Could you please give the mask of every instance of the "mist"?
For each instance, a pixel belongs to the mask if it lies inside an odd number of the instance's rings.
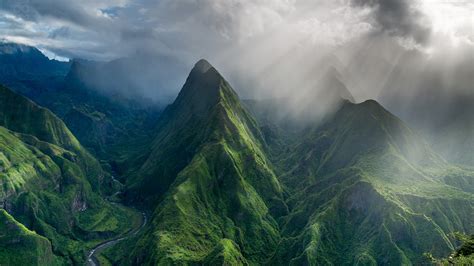
[[[87,1],[83,4],[62,2],[59,6],[62,12],[51,12],[58,1],[20,1],[5,1],[0,7],[1,20],[0,33],[3,39],[37,46],[50,54],[64,58],[78,58],[102,62],[101,70],[89,77],[95,86],[118,92],[132,98],[144,98],[162,104],[170,103],[178,93],[194,63],[203,58],[209,60],[230,83],[243,99],[286,99],[282,107],[297,117],[307,113],[320,114],[336,108],[344,91],[342,98],[357,102],[375,98],[401,117],[409,117],[408,107],[421,98],[434,94],[445,100],[472,93],[474,32],[471,18],[473,5],[469,2],[435,3],[431,1],[385,0],[367,1],[363,0],[313,1],[301,0],[217,1],[213,0],[193,1],[141,1],[133,2],[125,0]],[[444,20],[439,10],[456,19]]]

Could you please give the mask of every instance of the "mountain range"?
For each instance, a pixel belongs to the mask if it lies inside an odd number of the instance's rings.
[[[450,235],[453,230],[468,231],[473,227],[473,172],[450,164],[434,152],[424,140],[374,100],[356,104],[346,101],[322,123],[307,126],[304,130],[289,136],[278,136],[278,122],[268,127],[276,129],[271,134],[278,140],[268,141],[259,122],[246,109],[226,80],[207,62],[201,61],[196,64],[175,102],[164,111],[157,128],[157,135],[138,170],[132,177],[128,186],[131,200],[155,204],[151,225],[138,242],[129,260],[119,261],[126,265],[132,262],[140,264],[286,264],[302,265],[318,263],[331,264],[418,264],[423,262],[423,253],[428,252],[440,256],[455,245]]]
[[[153,104],[115,94],[88,79],[98,68],[107,69],[109,65],[79,60],[69,63],[67,71],[52,70],[38,78],[38,84],[48,84],[49,76],[59,77],[53,87],[25,89],[24,81],[6,72],[1,72],[2,82],[14,89],[0,87],[0,204],[0,260],[3,265],[67,265],[84,263],[89,251],[101,243],[110,244],[98,255],[100,264],[128,265],[416,265],[429,263],[426,253],[438,258],[446,257],[460,245],[453,232],[474,233],[474,172],[469,160],[459,162],[439,152],[424,131],[416,131],[373,99],[357,104],[345,83],[345,74],[332,66],[319,75],[318,84],[323,85],[317,96],[331,102],[331,108],[323,114],[301,116],[318,110],[307,96],[296,116],[283,112],[285,99],[241,100],[229,82],[207,61],[203,59],[195,64],[176,99],[164,109]],[[141,212],[146,216],[134,231],[129,223],[139,224]],[[15,64],[21,69],[20,58],[3,64]],[[6,51],[35,51],[22,47]],[[465,135],[466,129],[458,126],[457,133]],[[66,63],[53,62],[49,64],[65,67]]]

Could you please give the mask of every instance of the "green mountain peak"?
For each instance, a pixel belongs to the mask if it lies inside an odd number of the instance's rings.
[[[236,94],[226,80],[222,76],[210,63],[203,59],[197,62],[191,71],[183,87],[175,101],[170,107],[170,109],[175,109],[184,108],[193,113],[203,115],[221,100],[224,94],[229,95],[232,97],[237,98]]]
[[[130,197],[156,206],[152,222],[154,226],[148,228],[148,234],[138,245],[133,254],[141,259],[137,263],[148,264],[167,264],[196,263],[207,261],[227,263],[236,262],[261,263],[270,256],[279,239],[278,226],[272,215],[280,215],[288,212],[282,198],[283,190],[272,169],[270,162],[264,153],[265,145],[256,122],[243,107],[237,95],[221,75],[204,61],[200,61],[192,71],[175,102],[166,109],[158,126],[156,137],[151,148],[146,154],[145,162],[134,174],[128,186]],[[144,242],[159,246],[159,250],[150,250]],[[196,241],[192,236],[197,234],[206,236],[203,240]]]
[[[213,67],[206,59],[200,59],[195,65],[193,69],[193,71],[198,71],[203,73],[207,72],[210,68],[214,68]]]

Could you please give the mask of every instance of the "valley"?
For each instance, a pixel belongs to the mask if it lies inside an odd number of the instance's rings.
[[[468,160],[447,160],[425,136],[373,99],[356,103],[338,70],[331,67],[322,77],[326,88],[311,98],[307,96],[296,113],[286,112],[284,99],[242,99],[226,78],[207,60],[201,59],[194,65],[174,101],[166,106],[126,97],[118,91],[108,95],[109,83],[91,83],[86,78],[106,72],[116,64],[122,67],[123,61],[102,64],[77,60],[68,64],[50,61],[31,48],[9,46],[4,49],[18,49],[10,72],[0,73],[0,81],[9,85],[0,87],[0,264],[11,265],[351,265],[419,265],[432,263],[428,258],[444,258],[470,244],[468,238],[462,246],[455,232],[468,235],[474,233],[474,171]],[[28,57],[32,53],[34,63],[50,65],[51,70],[33,75],[35,82],[26,82],[18,78],[32,72]],[[326,99],[333,106],[324,112],[313,113],[318,96]],[[43,86],[53,77],[55,86]],[[467,262],[473,255],[466,253]]]
[[[139,224],[134,226],[122,235],[114,239],[105,241],[100,243],[96,246],[88,253],[87,260],[87,265],[92,266],[96,266],[104,264],[103,262],[101,263],[98,258],[103,250],[111,248],[118,243],[130,237],[137,235],[146,225],[148,220],[147,216],[144,212],[140,213],[136,210],[141,215],[141,219]],[[102,257],[101,260],[105,260]]]

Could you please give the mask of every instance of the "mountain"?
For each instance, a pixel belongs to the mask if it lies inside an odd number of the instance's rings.
[[[474,230],[474,171],[469,166],[472,134],[470,76],[463,68],[440,79],[440,69],[433,69],[415,53],[403,56],[388,80],[360,81],[356,74],[374,69],[351,65],[347,71],[336,56],[321,57],[327,68],[313,62],[296,75],[291,75],[283,59],[270,68],[278,69],[280,87],[302,87],[301,93],[288,98],[242,101],[223,76],[206,59],[195,63],[175,101],[162,111],[156,104],[127,93],[127,89],[153,91],[148,86],[161,77],[152,73],[160,70],[140,56],[105,62],[74,60],[64,72],[62,63],[47,59],[37,50],[28,46],[3,45],[0,55],[14,58],[0,66],[14,71],[7,75],[16,92],[0,85],[0,264],[57,265],[83,264],[86,252],[104,241],[120,237],[122,241],[107,242],[112,248],[103,248],[101,256],[114,265],[194,264],[251,265],[416,265],[428,263],[426,254],[439,258],[446,257],[455,250],[458,243],[452,232],[471,234]],[[356,104],[348,86],[370,84],[386,84],[380,98],[408,122],[403,121],[372,99]],[[144,216],[142,227],[130,230],[129,221],[139,221],[129,210],[104,198],[123,201],[140,209]],[[392,66],[381,56],[378,60],[381,72],[389,71]],[[451,87],[446,77],[462,81],[467,87]],[[456,254],[469,250],[470,239]],[[448,97],[447,89],[456,89],[456,97]],[[411,93],[417,96],[413,102],[403,101]],[[24,77],[34,79],[36,85],[31,87]],[[138,75],[144,67],[149,79]],[[28,62],[35,62],[37,68],[28,68]],[[293,60],[305,60],[302,54]]]
[[[62,62],[49,59],[40,51],[37,48],[21,44],[0,42],[0,84],[7,86],[24,95],[33,98],[41,93],[52,89],[58,86],[63,78],[69,70],[70,62]]]
[[[13,264],[21,263],[42,265],[61,264],[79,264],[84,262],[84,251],[94,245],[95,241],[112,237],[127,230],[127,222],[131,215],[123,209],[109,203],[103,199],[102,195],[111,190],[112,181],[109,176],[101,167],[98,161],[85,150],[61,120],[48,110],[0,85],[0,175],[2,182],[0,193],[1,218],[5,221],[4,225],[11,229],[7,235],[2,234],[0,244],[10,243],[7,249],[2,249],[0,257]]]
[[[470,216],[474,209],[473,187],[474,174],[470,171],[451,166],[431,150],[428,144],[401,121],[374,101],[368,101],[360,104],[347,103],[324,123],[303,133],[289,148],[289,154],[276,162],[283,171],[277,174],[290,190],[291,197],[286,201],[292,212],[283,219],[281,227],[283,239],[270,263],[285,262],[296,265],[319,262],[338,265],[367,264],[375,265],[396,264],[419,264],[424,262],[423,252],[430,252],[439,255],[448,253],[453,247],[453,239],[448,238],[450,233],[457,230],[471,232],[474,225]]]
[[[471,71],[474,67],[474,56],[461,57],[457,55],[450,55],[449,60],[437,58],[426,58],[426,56],[415,51],[410,51],[401,55],[378,97],[383,104],[397,114],[416,130],[422,132],[434,149],[450,162],[474,167],[474,159],[472,151],[474,147],[474,87],[474,77]]]
[[[149,139],[148,130],[152,130],[155,121],[161,111],[161,107],[145,100],[132,99],[120,94],[114,94],[114,90],[106,92],[106,89],[89,82],[89,77],[101,64],[87,61],[75,60],[72,65],[70,70],[65,79],[61,89],[55,93],[55,98],[48,97],[41,102],[50,108],[63,119],[71,130],[85,146],[100,158],[112,161],[111,154],[116,153],[123,153],[130,141],[134,145],[142,139]]]
[[[128,184],[130,198],[154,204],[156,208],[149,227],[146,233],[133,251],[133,263],[160,264],[219,262],[226,264],[235,262],[262,263],[271,255],[280,238],[277,221],[273,218],[288,212],[286,206],[283,202],[283,191],[264,152],[265,144],[255,121],[242,106],[236,94],[224,78],[206,60],[201,60],[193,68],[175,102],[165,110],[159,124],[158,132],[144,163],[132,177]],[[149,249],[150,245],[157,248]]]
[[[4,210],[0,208],[0,227],[2,234],[0,237],[0,260],[7,265],[54,265],[59,264],[52,250],[49,240],[29,230],[16,220]],[[18,256],[10,256],[15,253]]]
[[[355,99],[345,84],[343,75],[334,66],[321,70],[323,73],[313,84],[308,91],[299,93],[299,95],[288,97],[274,98],[270,98],[262,100],[246,99],[242,101],[245,106],[254,117],[260,122],[260,126],[265,136],[267,141],[276,141],[273,130],[279,131],[280,137],[294,131],[298,131],[302,128],[308,127],[318,123],[325,117],[336,111],[346,101],[355,102]]]
[[[328,114],[321,120],[307,121],[304,127],[289,131],[270,116],[259,116],[257,121],[243,104],[225,79],[208,62],[201,60],[194,67],[174,103],[166,109],[158,123],[155,139],[136,161],[142,163],[131,171],[127,183],[127,199],[152,210],[151,221],[143,233],[119,246],[118,250],[128,250],[132,244],[134,249],[124,258],[113,252],[108,254],[118,264],[251,264],[284,265],[421,264],[426,262],[423,253],[429,252],[440,258],[454,249],[455,241],[449,233],[456,231],[473,232],[474,224],[470,214],[474,212],[474,173],[470,170],[451,165],[433,151],[423,138],[375,101],[371,100],[358,104],[345,101],[333,112]]]
[[[320,82],[321,85],[324,89],[322,93],[322,98],[326,98],[330,99],[335,98],[340,98],[352,102],[356,102],[352,94],[348,89],[342,80],[343,80],[343,77],[335,67],[330,67],[327,71],[323,77]]]
[[[35,47],[12,43],[0,43],[0,84],[6,85],[17,92],[48,108],[64,121],[72,132],[87,149],[103,160],[109,161],[113,164],[117,161],[121,161],[122,150],[132,150],[141,140],[148,138],[147,131],[151,129],[162,108],[159,104],[147,100],[139,93],[132,95],[128,92],[137,90],[128,83],[122,80],[133,77],[137,80],[141,80],[140,76],[127,72],[126,63],[121,60],[106,62],[96,62],[77,59],[67,62],[61,62],[49,59]]]
[[[87,87],[92,88],[106,95],[127,100],[148,101],[160,105],[167,104],[172,101],[175,96],[175,88],[180,85],[182,81],[185,77],[173,78],[179,73],[186,73],[182,63],[171,57],[157,55],[149,51],[140,51],[129,56],[105,62],[98,62],[82,60],[73,60],[81,67],[80,71],[75,73]]]

